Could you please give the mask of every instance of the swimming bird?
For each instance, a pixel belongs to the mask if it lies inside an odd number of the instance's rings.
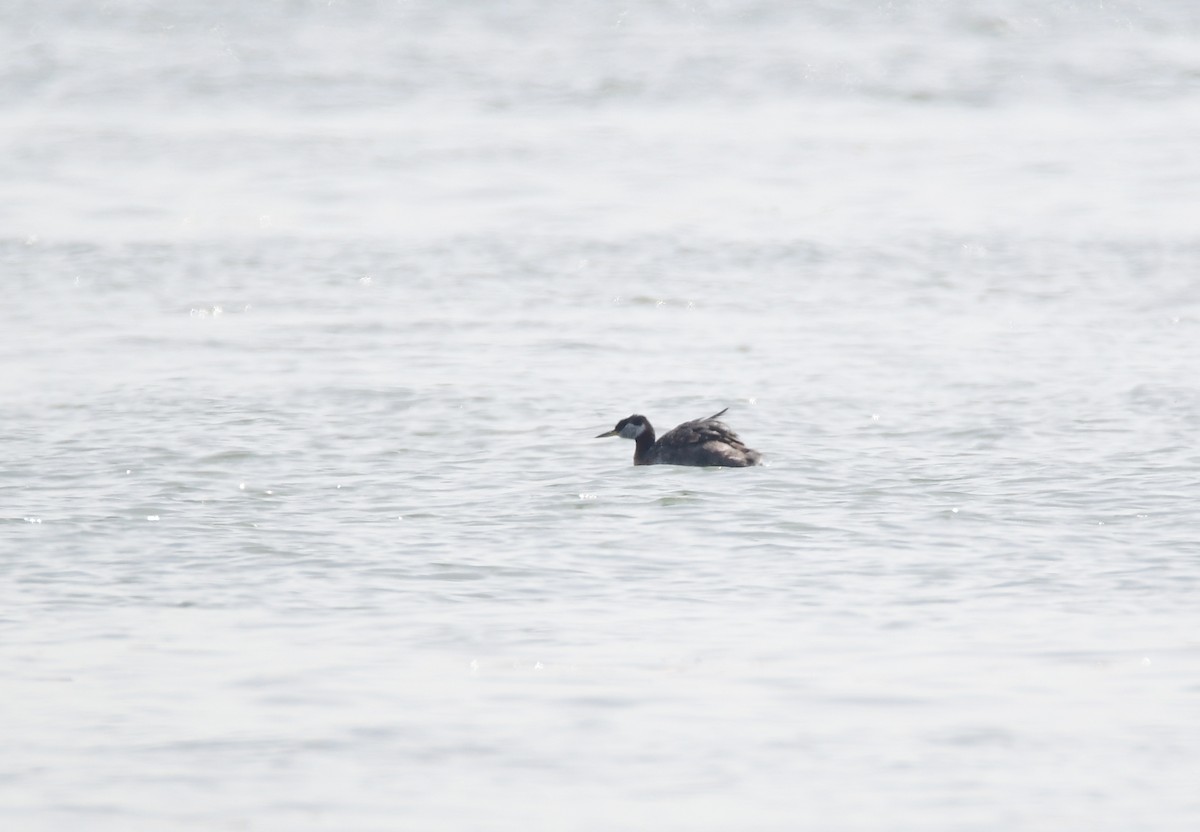
[[[761,465],[761,454],[747,447],[729,426],[718,420],[729,408],[725,408],[712,416],[683,423],[668,432],[656,441],[654,430],[646,416],[635,414],[619,421],[613,430],[601,434],[594,438],[616,436],[635,440],[634,465],[666,464],[696,466],[745,467]]]

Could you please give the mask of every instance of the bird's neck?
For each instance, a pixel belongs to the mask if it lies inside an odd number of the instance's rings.
[[[655,432],[652,426],[647,423],[646,427],[641,434],[636,437],[635,441],[636,445],[634,457],[634,465],[649,464],[649,453],[656,440]]]

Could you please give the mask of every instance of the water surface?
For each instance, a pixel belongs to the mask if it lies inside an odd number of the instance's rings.
[[[0,681],[6,740],[0,752],[0,816],[19,830],[332,829],[1193,830],[1200,821],[1197,487],[1200,469],[1200,248],[1193,217],[1200,200],[1200,18],[1190,3],[991,3],[815,4],[395,3],[17,4],[0,13],[0,276]],[[631,443],[590,438],[635,411],[662,428],[728,407],[727,419],[770,463],[758,469],[633,468]]]

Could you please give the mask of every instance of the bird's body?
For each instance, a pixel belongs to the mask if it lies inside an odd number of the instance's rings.
[[[667,464],[693,466],[745,467],[761,465],[761,454],[747,447],[729,426],[718,420],[728,408],[711,416],[682,423],[656,440],[654,429],[645,417],[636,414],[620,421],[614,429],[597,437],[618,436],[635,440],[634,465]]]

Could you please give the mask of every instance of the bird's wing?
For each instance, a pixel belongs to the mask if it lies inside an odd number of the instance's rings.
[[[712,416],[683,423],[671,430],[659,440],[662,445],[702,445],[712,440],[737,447],[745,447],[735,432],[724,423],[717,420],[728,408]]]

